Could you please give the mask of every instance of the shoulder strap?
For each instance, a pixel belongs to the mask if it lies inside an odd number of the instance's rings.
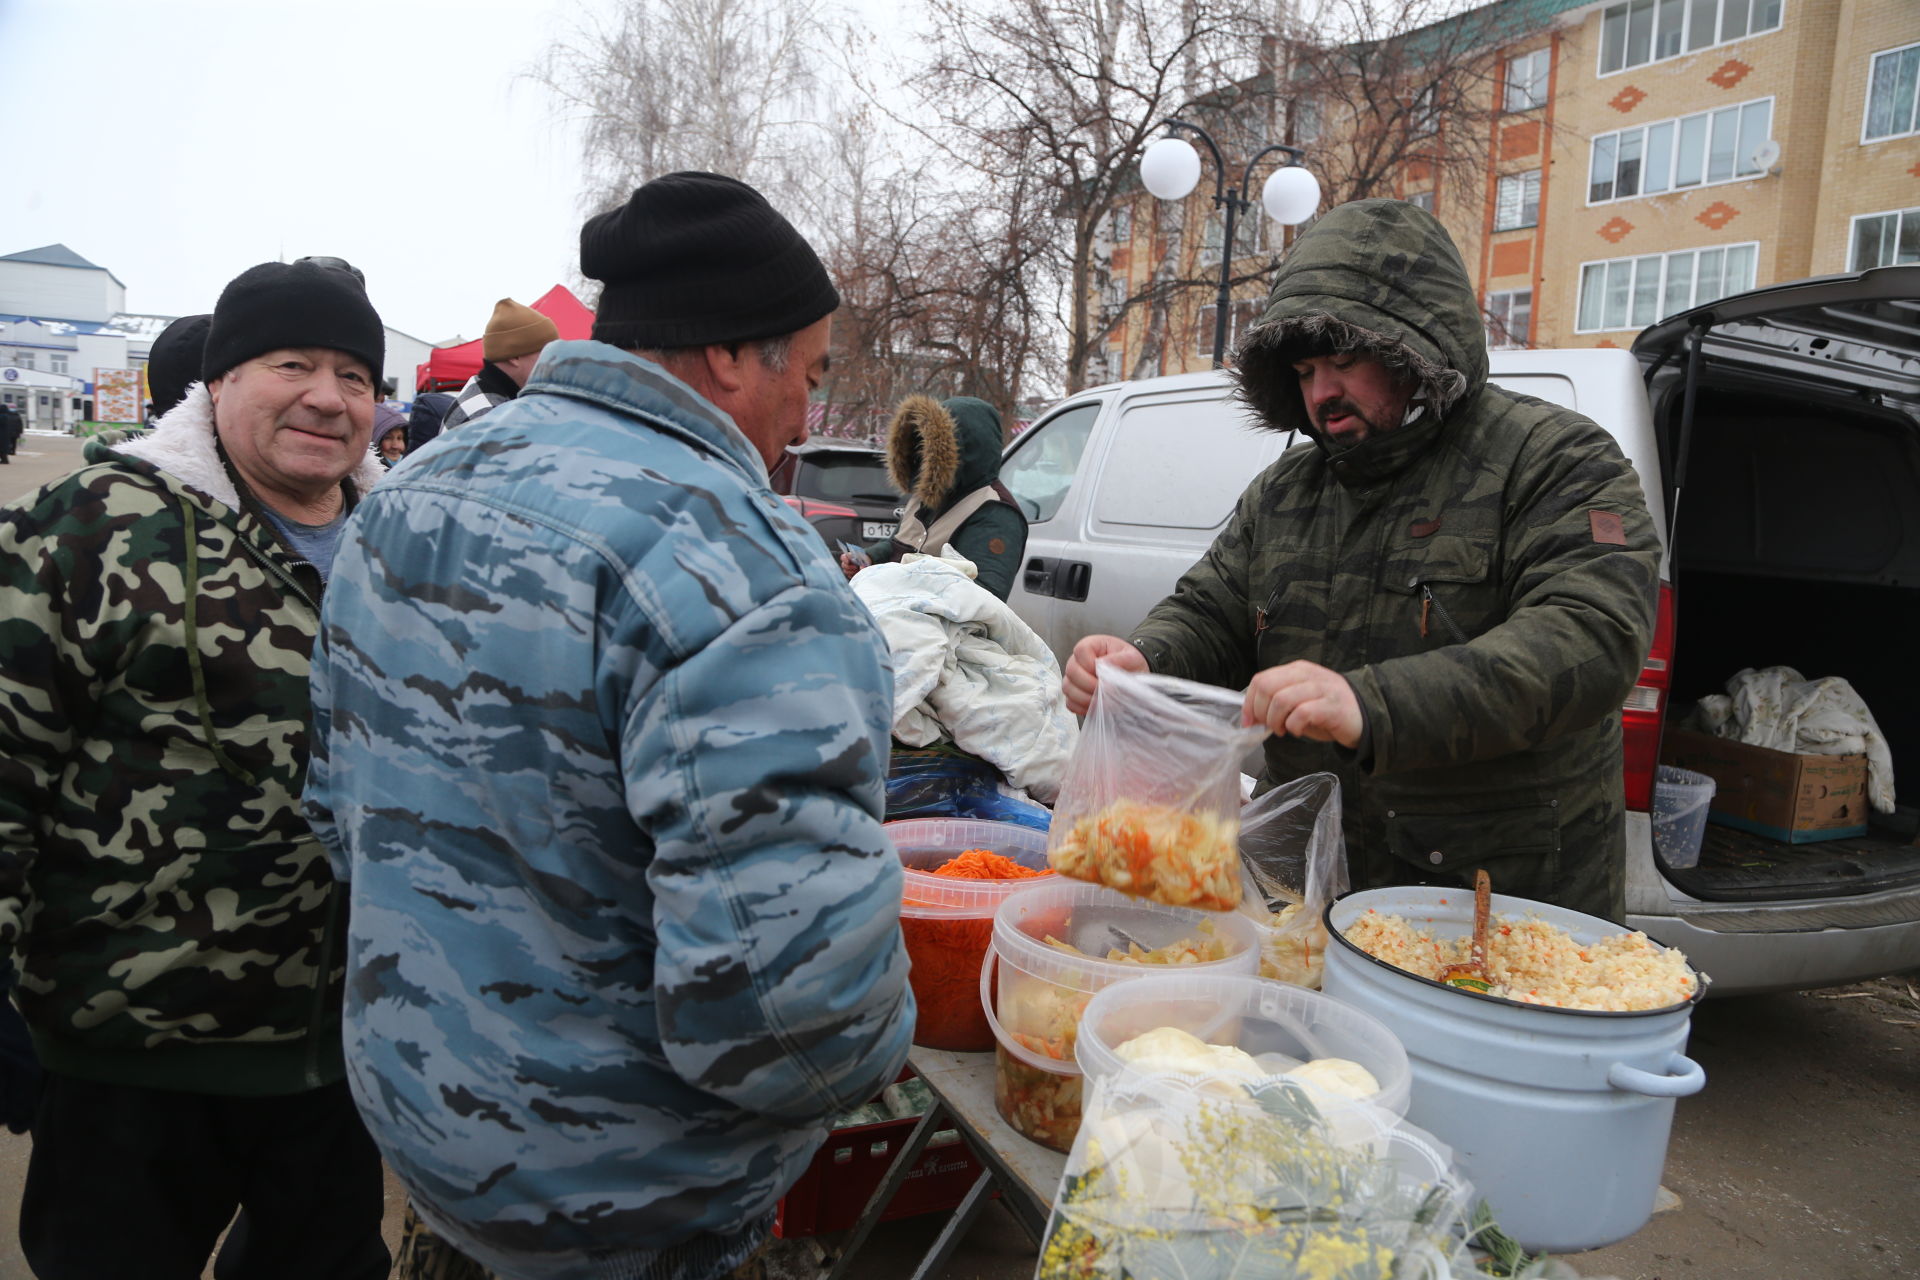
[[[931,554],[939,554],[964,522],[989,501],[996,501],[998,496],[991,485],[973,491],[958,502],[928,528],[920,549]]]

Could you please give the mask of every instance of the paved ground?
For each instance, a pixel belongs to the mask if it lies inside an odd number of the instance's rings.
[[[1635,1280],[1871,1280],[1920,1274],[1920,1220],[1913,1203],[1920,1182],[1920,974],[1831,991],[1710,1001],[1696,1013],[1689,1052],[1709,1073],[1706,1091],[1679,1104],[1664,1182],[1682,1201],[1626,1242],[1570,1259],[1583,1275]],[[1027,1280],[1034,1266],[1032,1250],[1010,1216],[991,1208],[938,1280]],[[933,1217],[890,1224],[877,1234],[858,1270],[862,1280],[904,1278],[940,1225]],[[30,1280],[15,1243],[15,1218],[29,1140],[0,1133],[0,1280]],[[78,463],[78,443],[32,435],[22,443],[26,454],[0,470],[0,501],[6,501]],[[401,1193],[389,1184],[388,1233],[397,1225]]]

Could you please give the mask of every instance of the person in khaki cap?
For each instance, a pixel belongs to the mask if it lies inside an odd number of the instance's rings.
[[[553,320],[507,297],[497,301],[483,337],[483,367],[461,389],[441,426],[443,432],[472,421],[499,405],[515,398],[526,382],[544,347],[560,337]]]

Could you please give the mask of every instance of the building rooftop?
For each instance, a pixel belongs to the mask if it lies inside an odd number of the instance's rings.
[[[155,338],[179,317],[141,313],[115,313],[104,327],[133,336]]]
[[[84,258],[63,244],[56,243],[5,255],[0,255],[0,262],[16,262],[91,270],[104,271],[124,288],[124,284],[109,270]]]

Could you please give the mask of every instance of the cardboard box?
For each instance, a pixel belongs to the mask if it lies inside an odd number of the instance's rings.
[[[1663,736],[1661,762],[1711,776],[1717,788],[1709,807],[1709,820],[1785,842],[1805,843],[1867,834],[1866,756],[1797,754],[1763,748],[1692,731],[1670,730]]]

